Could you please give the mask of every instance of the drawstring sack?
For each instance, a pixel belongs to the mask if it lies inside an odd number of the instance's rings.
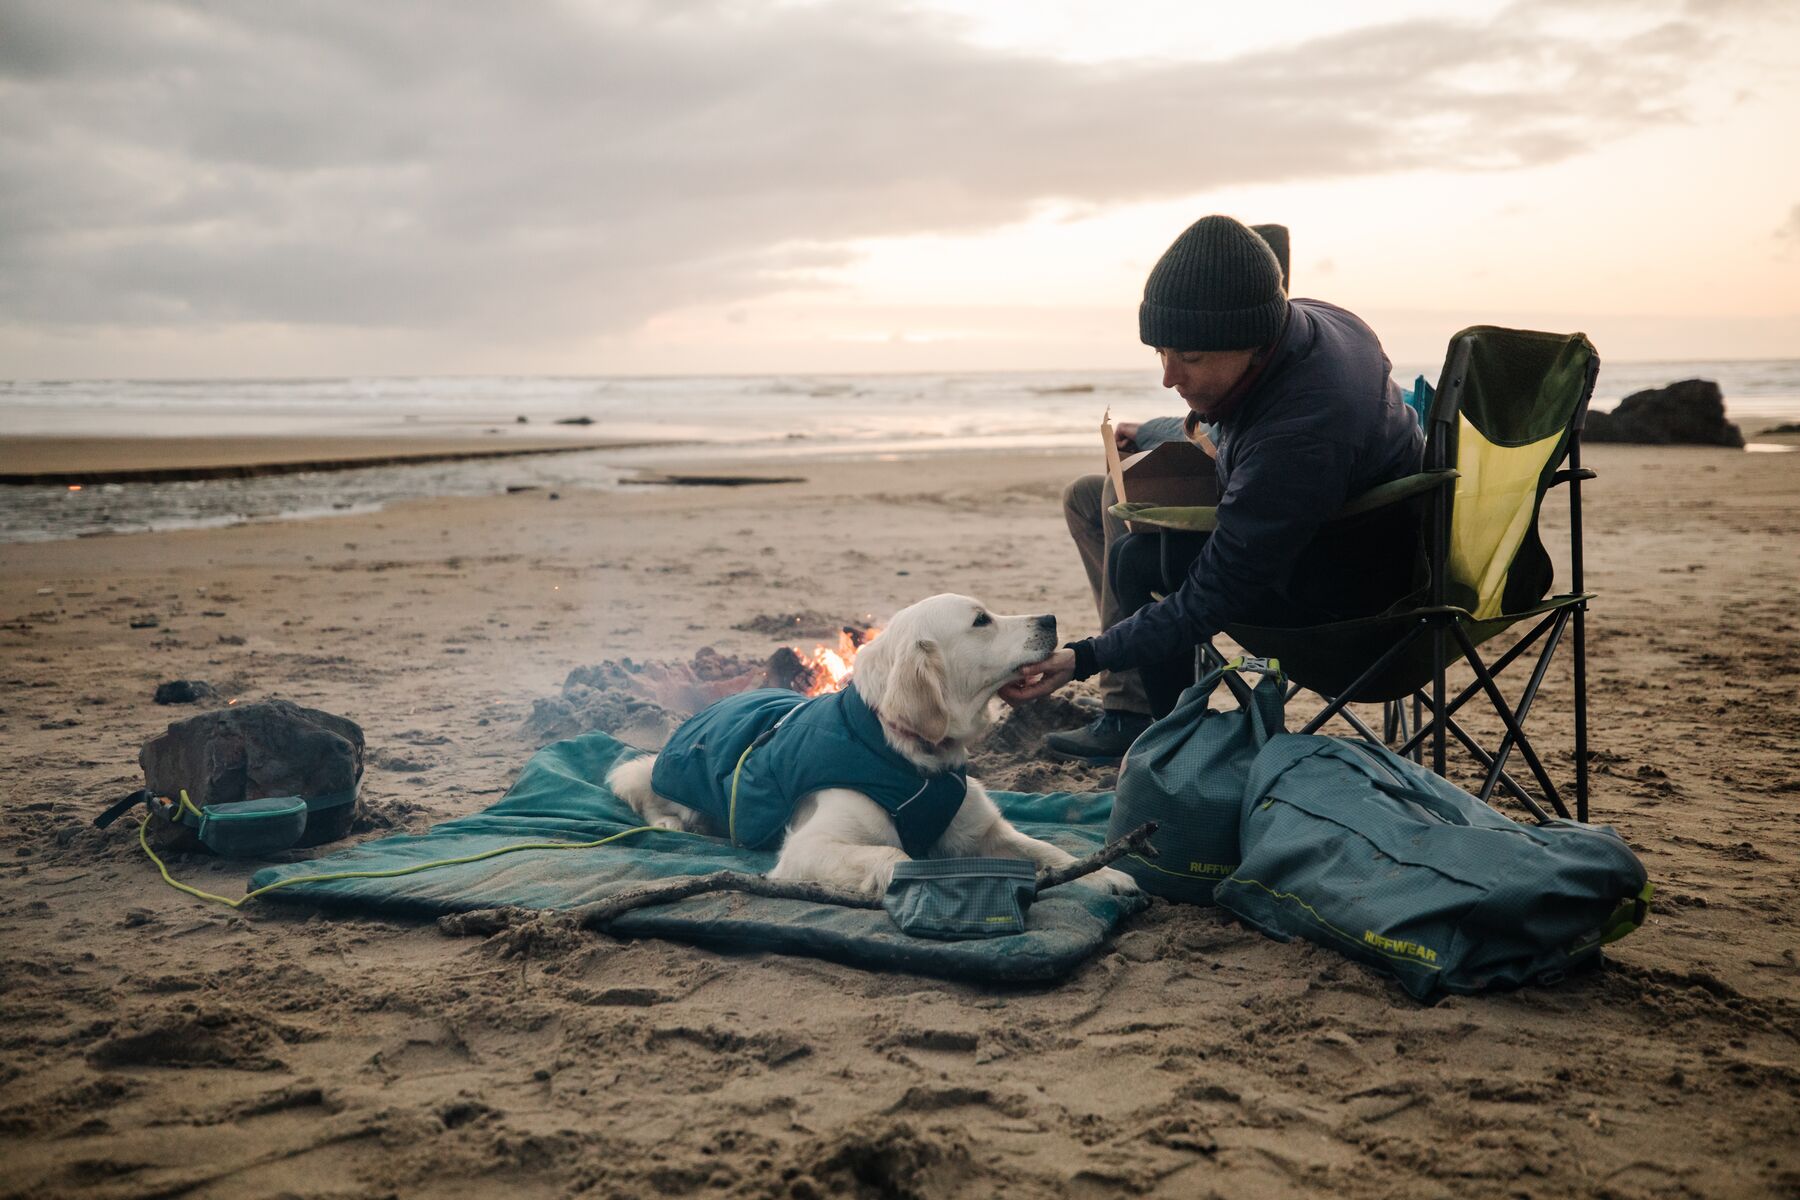
[[[1255,762],[1243,800],[1242,863],[1217,889],[1217,902],[1252,926],[1282,941],[1298,935],[1380,969],[1418,999],[1557,981],[1574,968],[1597,960],[1601,946],[1628,934],[1644,921],[1654,892],[1640,860],[1613,829],[1560,819],[1533,826],[1513,821],[1421,765],[1361,740],[1291,734],[1272,738]]]
[[[1213,670],[1182,693],[1174,709],[1137,738],[1121,765],[1107,837],[1112,841],[1150,820],[1159,826],[1150,844],[1158,851],[1155,861],[1136,855],[1126,855],[1115,864],[1150,894],[1197,905],[1213,905],[1215,885],[1234,871],[1239,861],[1239,822],[1245,784],[1252,761],[1271,737],[1284,731],[1285,680],[1276,660],[1239,657]],[[1241,707],[1221,712],[1207,704],[1222,680],[1236,693]],[[1253,690],[1237,677],[1246,672],[1261,675]]]

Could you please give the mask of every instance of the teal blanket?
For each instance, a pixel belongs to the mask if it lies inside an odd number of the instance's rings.
[[[1061,977],[1100,948],[1114,927],[1148,902],[1073,884],[1047,891],[1029,911],[1027,930],[1017,936],[941,943],[902,934],[885,913],[723,892],[627,913],[609,928],[618,935],[668,937],[733,951],[764,951],[817,956],[864,967],[985,981],[1042,981]],[[649,880],[728,869],[761,873],[773,866],[775,853],[734,849],[723,840],[661,830],[631,835],[603,847],[573,850],[529,850],[407,875],[299,883],[269,893],[267,899],[359,911],[431,916],[510,905],[552,909],[573,908]],[[599,783],[617,758],[634,751],[604,734],[594,733],[549,746],[532,757],[507,795],[487,810],[437,825],[428,834],[387,837],[311,861],[267,867],[251,877],[252,890],[289,878],[342,872],[385,871],[442,859],[463,858],[518,842],[589,842],[641,825],[637,815]],[[1112,793],[1038,795],[995,792],[991,796],[1018,827],[1080,856],[1103,844]]]

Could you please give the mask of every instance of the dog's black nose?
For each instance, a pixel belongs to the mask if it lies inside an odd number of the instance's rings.
[[[1056,619],[1054,615],[1041,615],[1034,618],[1034,622],[1037,627],[1050,631],[1054,633],[1056,626]]]

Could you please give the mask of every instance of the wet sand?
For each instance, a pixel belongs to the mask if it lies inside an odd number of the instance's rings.
[[[113,482],[164,482],[221,478],[244,478],[309,471],[333,471],[372,466],[449,461],[623,447],[647,444],[575,434],[562,437],[530,436],[496,429],[492,436],[224,436],[213,438],[0,437],[0,484],[87,484]]]
[[[1157,904],[1065,983],[1023,990],[977,987],[804,960],[594,936],[517,956],[413,921],[348,919],[285,905],[229,910],[192,901],[161,884],[126,823],[93,832],[89,817],[136,782],[136,746],[190,710],[150,702],[159,681],[203,678],[237,699],[282,696],[357,719],[370,739],[361,837],[424,828],[494,802],[536,744],[528,719],[574,667],[620,659],[686,661],[699,647],[766,657],[783,613],[859,620],[944,589],[976,594],[1002,611],[1056,612],[1066,637],[1091,631],[1093,615],[1056,498],[1087,458],[1041,456],[753,467],[806,482],[730,491],[688,487],[433,501],[331,519],[0,547],[1,726],[9,819],[0,829],[0,1196],[996,1196],[1643,1197],[1800,1195],[1800,939],[1791,904],[1800,880],[1800,543],[1800,455],[1599,445],[1587,500],[1595,815],[1627,836],[1658,883],[1659,909],[1596,973],[1558,987],[1416,1005],[1384,979],[1321,948],[1272,942],[1208,910]],[[1051,703],[1001,733],[978,767],[990,783],[1033,789],[1106,786],[1108,772],[1047,762],[1031,752],[1037,731],[1071,717]],[[1569,769],[1566,659],[1553,670],[1535,716],[1552,771]],[[207,891],[237,894],[251,867],[192,858],[173,869]]]

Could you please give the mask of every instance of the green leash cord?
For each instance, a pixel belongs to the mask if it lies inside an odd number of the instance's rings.
[[[439,868],[476,862],[506,854],[529,850],[573,850],[597,848],[631,835],[654,831],[684,833],[694,836],[702,836],[683,830],[670,830],[655,826],[634,827],[597,840],[577,843],[559,842],[518,843],[463,857],[439,860],[389,870],[340,872],[286,878],[233,899],[206,892],[174,879],[163,861],[150,846],[147,836],[147,827],[152,814],[147,810],[140,822],[138,834],[141,847],[158,868],[164,882],[186,894],[237,909],[252,899],[282,888],[299,884],[355,879],[385,878],[403,876]],[[184,789],[180,793],[181,804],[198,815]]]

